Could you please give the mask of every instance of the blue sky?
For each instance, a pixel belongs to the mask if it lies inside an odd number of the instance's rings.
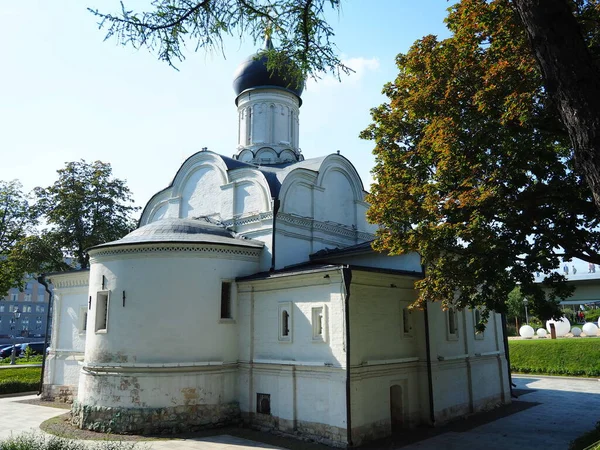
[[[106,12],[118,12],[119,2],[112,0],[63,0],[59,2],[33,1],[4,3],[0,8],[0,40],[3,44],[2,67],[0,74],[0,180],[19,179],[27,192],[36,186],[49,186],[56,178],[56,171],[66,162],[80,159],[110,161],[116,176],[127,180],[138,205],[143,206],[153,194],[167,185],[183,161],[203,147],[228,156],[235,152],[237,117],[232,86],[232,76],[239,62],[258,48],[251,40],[230,39],[225,44],[225,58],[219,53],[193,52],[193,44],[178,72],[159,60],[145,49],[140,50],[119,46],[114,40],[104,41],[104,31],[98,30],[96,18],[86,10],[87,6]],[[448,35],[443,20],[451,3],[444,0],[347,0],[339,16],[333,13],[331,21],[336,33],[335,41],[341,56],[356,72],[338,82],[328,76],[318,82],[309,81],[304,93],[300,117],[300,146],[306,159],[339,151],[355,164],[368,190],[371,180],[370,171],[373,165],[372,143],[360,140],[357,134],[370,123],[369,109],[383,102],[382,86],[397,75],[394,59],[399,52],[406,52],[415,40],[427,34]],[[148,1],[125,0],[129,9],[142,8]]]
[[[263,45],[231,38],[225,42],[225,58],[219,53],[194,52],[192,44],[177,72],[145,50],[119,46],[114,40],[104,41],[105,33],[97,28],[97,20],[85,7],[97,8],[104,12],[117,12],[120,7],[117,0],[31,0],[26,2],[5,2],[0,8],[0,41],[3,45],[0,81],[0,180],[20,179],[26,191],[53,183],[65,162],[83,159],[88,161],[99,160],[111,163],[115,176],[126,179],[138,206],[143,206],[154,193],[167,186],[184,160],[203,147],[227,156],[234,154],[236,145],[237,116],[231,84],[237,64]],[[353,162],[368,190],[373,166],[372,142],[359,140],[358,133],[370,123],[369,109],[386,100],[381,94],[383,85],[397,76],[395,55],[406,52],[414,41],[428,34],[443,38],[449,35],[443,21],[454,0],[345,0],[340,15],[330,14],[339,54],[356,72],[339,82],[330,77],[308,83],[303,95],[300,119],[300,146],[306,159],[339,151]],[[129,9],[142,9],[148,0],[124,0]],[[587,274],[587,264],[575,260],[579,275]]]

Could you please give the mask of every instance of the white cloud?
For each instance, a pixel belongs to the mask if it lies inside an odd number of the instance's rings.
[[[312,79],[312,78],[307,81],[307,88],[314,91],[324,87],[330,88],[334,86],[342,86],[355,85],[369,72],[374,72],[378,70],[380,66],[379,59],[375,58],[355,57],[353,58],[342,59],[342,63],[354,71],[347,75],[343,73],[340,74],[341,83],[335,76],[328,74],[317,80]]]

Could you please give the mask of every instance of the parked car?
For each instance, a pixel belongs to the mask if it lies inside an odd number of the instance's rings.
[[[0,358],[4,358],[9,357],[11,356],[12,352],[13,345],[10,345],[1,349],[0,350]],[[17,344],[15,345],[16,349],[16,355],[19,356],[21,351],[21,348],[20,348],[22,344]]]
[[[28,343],[20,344],[20,356],[24,358],[27,348],[31,348],[33,354],[43,354],[44,346],[44,342],[36,342],[32,343]]]

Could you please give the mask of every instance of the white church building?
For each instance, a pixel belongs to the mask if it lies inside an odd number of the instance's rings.
[[[73,401],[73,422],[83,428],[120,433],[154,433],[187,431],[241,422],[346,448],[425,424],[431,425],[510,402],[509,378],[500,315],[491,314],[485,333],[475,333],[479,311],[443,311],[437,303],[430,303],[425,311],[407,309],[416,297],[414,282],[423,276],[418,254],[390,257],[370,249],[377,227],[366,222],[367,205],[362,181],[351,162],[337,153],[305,160],[299,150],[299,117],[302,89],[289,89],[283,78],[266,70],[265,59],[254,55],[240,65],[234,83],[239,120],[237,153],[231,158],[205,150],[188,157],[167,187],[154,195],[143,210],[138,229],[121,239],[90,248],[90,270],[49,275],[55,294],[51,345],[44,380],[44,397]]]

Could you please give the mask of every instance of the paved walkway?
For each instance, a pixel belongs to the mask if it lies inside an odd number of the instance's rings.
[[[514,405],[515,414],[490,416],[481,420],[462,421],[449,427],[436,430],[433,437],[402,447],[405,450],[452,450],[456,449],[517,450],[536,448],[547,450],[565,450],[570,441],[594,427],[600,416],[600,380],[574,379],[554,377],[520,377],[514,379],[521,395]],[[21,400],[37,398],[35,396],[0,398],[0,439],[25,431],[36,430],[40,423],[52,417],[63,414],[66,410],[20,403]],[[218,450],[277,449],[304,447],[297,441],[278,440],[278,447],[230,435],[147,442],[143,443],[144,448],[155,450]],[[399,448],[399,444],[391,440],[373,448]],[[308,444],[305,448],[326,448]]]
[[[595,427],[596,422],[600,419],[600,381],[596,379],[573,379],[558,377],[531,377],[512,378],[521,394],[515,402],[533,403],[532,406],[519,412],[461,432],[450,431],[405,447],[402,450],[451,450],[466,449],[507,450],[511,449],[520,450],[526,449],[567,450],[569,442]]]

